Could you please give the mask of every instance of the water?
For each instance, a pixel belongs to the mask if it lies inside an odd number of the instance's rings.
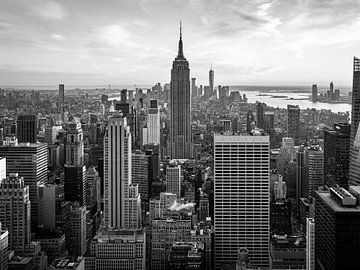
[[[335,113],[340,112],[351,112],[351,104],[345,103],[337,103],[335,104],[318,102],[314,103],[309,99],[310,93],[306,92],[300,93],[287,92],[263,93],[260,97],[258,91],[239,90],[241,95],[245,94],[248,99],[248,103],[254,103],[257,101],[266,103],[268,106],[278,108],[276,107],[282,108],[286,108],[288,104],[294,105],[298,105],[301,109],[314,108],[317,110],[323,110],[321,109],[330,110]],[[272,98],[271,96],[288,96],[286,97]],[[302,98],[301,101],[297,99]],[[294,98],[291,100],[288,98]]]

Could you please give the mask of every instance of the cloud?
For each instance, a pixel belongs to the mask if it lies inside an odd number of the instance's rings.
[[[57,34],[53,34],[52,33],[51,38],[57,41],[63,41],[67,39],[62,35],[58,34]]]
[[[59,20],[63,19],[66,15],[66,11],[65,10],[58,2],[50,1],[42,1],[37,4],[34,5],[33,9],[35,13],[44,18],[49,19]]]

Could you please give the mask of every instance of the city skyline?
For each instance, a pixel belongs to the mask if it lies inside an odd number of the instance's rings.
[[[327,85],[329,81],[334,81],[336,85],[351,85],[351,69],[349,64],[353,55],[359,54],[360,37],[355,32],[360,21],[356,8],[360,5],[355,1],[329,1],[325,4],[321,1],[300,1],[290,4],[286,1],[236,1],[228,2],[196,0],[189,0],[165,2],[161,0],[149,0],[110,2],[105,5],[92,1],[67,2],[34,0],[30,6],[21,0],[2,2],[0,12],[1,43],[0,55],[3,61],[0,67],[0,85],[52,85],[61,81],[68,85],[95,84],[151,84],[155,81],[168,82],[170,78],[169,68],[176,53],[175,46],[178,21],[182,19],[184,27],[185,50],[192,67],[191,77],[196,77],[198,84],[207,84],[207,74],[212,61],[216,74],[215,85],[221,84],[280,85],[310,85],[314,83]]]

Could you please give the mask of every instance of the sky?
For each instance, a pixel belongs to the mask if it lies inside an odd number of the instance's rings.
[[[179,36],[179,21],[182,20],[183,32],[184,54],[190,65],[191,77],[197,77],[197,84],[208,84],[208,73],[211,63],[215,72],[215,85],[309,85],[313,84],[328,85],[331,80],[336,85],[352,85],[352,62],[354,56],[360,56],[360,1],[356,0],[153,0],[52,0],[0,0],[0,87],[6,85],[56,85],[60,83],[67,85],[145,85],[169,82],[172,62],[176,56]]]

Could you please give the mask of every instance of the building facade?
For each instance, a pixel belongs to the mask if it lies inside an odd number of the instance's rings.
[[[19,114],[17,120],[17,135],[18,143],[36,143],[37,141],[37,120],[36,115],[30,114],[31,115],[27,114],[25,115],[23,114]]]
[[[254,130],[254,134],[234,135],[214,135],[214,218],[215,240],[215,269],[220,269],[223,263],[235,263],[238,249],[245,246],[249,251],[249,257],[252,263],[259,267],[269,267],[270,205],[269,207],[270,195],[269,176],[270,162],[269,135]]]

